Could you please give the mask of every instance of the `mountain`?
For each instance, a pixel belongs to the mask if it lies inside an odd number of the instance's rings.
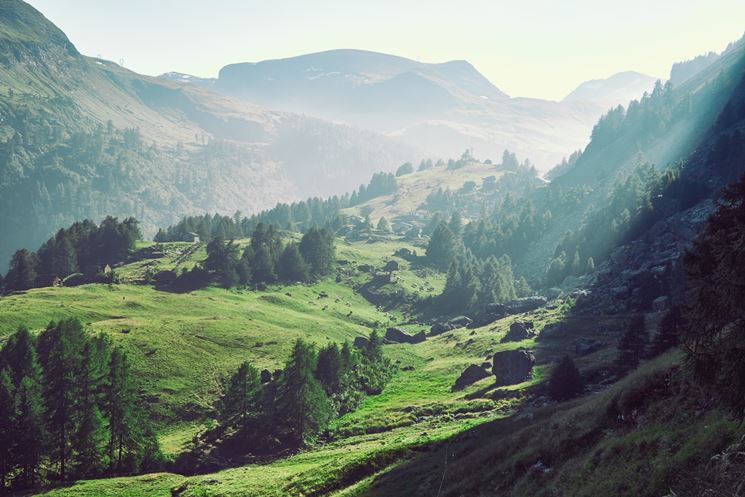
[[[185,214],[208,211],[255,212],[281,201],[346,192],[367,181],[374,171],[390,169],[402,162],[415,159],[419,154],[395,139],[372,132],[291,113],[267,109],[231,99],[196,85],[139,75],[113,63],[81,55],[63,33],[34,8],[19,0],[3,0],[0,4],[0,137],[0,224],[8,229],[0,244],[0,259],[3,265],[12,251],[22,246],[34,247],[55,230],[77,219],[133,215],[140,219],[147,234]]]
[[[629,101],[640,98],[646,92],[651,92],[657,79],[651,76],[632,71],[628,71],[615,74],[605,79],[597,79],[584,82],[564,98],[562,102],[566,103],[581,102],[588,102],[602,106],[607,109],[619,104],[626,105]]]
[[[305,114],[336,122],[343,122],[392,136],[433,157],[458,157],[466,148],[472,148],[480,157],[499,157],[505,148],[528,157],[541,169],[547,169],[584,144],[594,122],[608,108],[639,97],[652,86],[651,78],[643,75],[612,77],[597,91],[582,90],[578,97],[562,102],[525,98],[511,98],[495,86],[467,61],[460,60],[441,63],[423,63],[397,56],[360,50],[344,49],[327,51],[282,59],[228,65],[221,69],[217,79],[205,79],[179,73],[166,73],[162,78],[195,84],[247,102],[285,111]]]

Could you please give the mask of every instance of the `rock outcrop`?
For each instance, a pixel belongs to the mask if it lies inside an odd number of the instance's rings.
[[[452,388],[453,391],[461,390],[467,386],[489,376],[489,372],[481,366],[474,364],[470,364],[461,374],[454,384]]]

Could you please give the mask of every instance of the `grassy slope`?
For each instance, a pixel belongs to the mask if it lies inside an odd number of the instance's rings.
[[[395,193],[375,198],[347,210],[348,213],[359,214],[363,210],[371,210],[370,217],[374,223],[381,217],[386,217],[389,221],[398,216],[413,213],[426,199],[428,194],[441,188],[456,191],[462,187],[467,181],[474,181],[479,187],[485,177],[494,176],[498,179],[504,172],[498,170],[496,166],[476,162],[472,162],[461,168],[453,171],[443,166],[416,172],[396,178],[397,188]]]
[[[128,284],[38,289],[0,299],[0,336],[5,336],[22,323],[39,330],[51,319],[77,315],[94,330],[106,333],[129,350],[136,370],[161,420],[161,441],[168,452],[177,453],[206,420],[199,415],[215,398],[218,378],[248,357],[260,367],[279,368],[297,336],[322,344],[329,340],[342,341],[403,320],[398,311],[381,312],[354,292],[352,287],[371,277],[353,269],[360,263],[372,263],[378,267],[405,243],[393,240],[375,243],[338,243],[338,257],[350,262],[340,269],[339,283],[329,280],[313,285],[272,287],[266,293],[212,288],[186,294],[161,293],[147,286]],[[329,443],[267,465],[252,465],[188,479],[165,473],[130,479],[113,479],[83,482],[43,495],[169,495],[172,486],[187,481],[188,489],[183,495],[298,495],[366,485],[371,474],[466,429],[511,412],[516,402],[478,398],[470,400],[465,396],[492,390],[492,380],[487,378],[461,392],[451,392],[450,387],[467,364],[482,362],[488,352],[520,346],[540,347],[532,340],[520,343],[499,344],[513,317],[474,330],[460,329],[415,345],[387,345],[385,353],[401,367],[383,394],[367,398],[358,410],[337,420],[331,428]],[[442,276],[411,271],[403,260],[399,281],[404,292],[442,288]],[[147,261],[155,270],[180,265],[187,267],[205,256],[201,248],[185,259],[177,255],[187,247],[182,244],[167,244],[171,254],[161,259]],[[143,261],[117,268],[118,275],[135,281],[143,275]],[[530,316],[538,326],[558,318],[564,310],[540,311]],[[424,329],[422,325],[401,325],[412,332]],[[533,383],[541,379],[546,364],[540,366]]]

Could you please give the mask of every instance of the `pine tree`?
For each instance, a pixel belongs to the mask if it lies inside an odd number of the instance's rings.
[[[594,260],[592,257],[588,257],[586,267],[586,273],[590,274],[594,272],[595,270],[595,265]]]
[[[109,363],[108,382],[106,386],[105,401],[105,409],[109,424],[108,450],[109,468],[111,472],[124,470],[124,459],[128,441],[136,428],[135,407],[135,392],[129,370],[129,365],[126,354],[118,349],[113,349]]]
[[[281,280],[287,282],[303,282],[309,280],[309,269],[308,265],[303,258],[299,250],[298,245],[293,243],[286,246],[279,261],[278,268],[278,275]]]
[[[313,227],[302,237],[299,248],[304,260],[309,264],[311,276],[314,278],[320,278],[330,273],[334,263],[335,255],[334,236],[328,229],[324,228],[318,229]]]
[[[73,448],[75,455],[75,473],[81,477],[90,477],[96,475],[102,467],[103,446],[105,439],[104,420],[98,406],[96,395],[100,385],[100,380],[95,362],[96,358],[96,352],[92,341],[88,341],[83,348],[80,370],[78,376],[79,396],[77,410],[79,419],[77,429],[73,439]]]
[[[316,359],[312,346],[298,339],[295,344],[291,355],[284,370],[279,402],[280,415],[287,429],[290,441],[295,445],[300,445],[313,441],[318,432],[324,428],[331,419],[332,413],[330,402],[321,385],[314,375]]]
[[[15,453],[16,446],[15,442],[17,431],[15,413],[15,402],[14,387],[9,369],[4,369],[0,371],[0,494],[4,494],[9,482],[9,477],[12,473],[13,467],[16,462]]]
[[[573,360],[569,356],[565,356],[552,372],[548,385],[549,396],[554,400],[559,401],[568,400],[580,394],[584,388],[581,376]]]
[[[37,263],[36,256],[25,249],[22,249],[15,252],[10,263],[10,267],[5,279],[6,291],[20,291],[29,289],[34,287],[37,277]]]
[[[618,345],[617,368],[623,373],[627,372],[634,369],[638,366],[640,360],[644,355],[648,340],[646,328],[645,320],[643,315],[636,315],[630,322],[624,334],[621,338]]]
[[[451,263],[455,260],[456,254],[456,239],[454,234],[445,222],[440,222],[433,232],[426,250],[426,255],[428,264],[442,271],[447,271]]]
[[[219,418],[224,425],[234,425],[244,429],[248,427],[250,419],[258,412],[261,395],[261,382],[257,369],[245,361],[239,367],[226,384],[219,405]]]
[[[275,270],[275,265],[268,248],[262,245],[254,254],[253,258],[251,260],[251,281],[255,283],[272,283],[276,281],[277,277]]]
[[[70,457],[70,445],[76,421],[74,414],[79,391],[76,374],[80,369],[81,352],[85,339],[81,323],[75,318],[50,324],[39,338],[39,352],[43,373],[45,389],[44,395],[47,423],[54,456],[57,460],[60,480],[65,480],[68,475],[68,465]]]
[[[16,431],[17,462],[21,470],[21,476],[25,486],[33,486],[36,482],[36,475],[45,453],[47,437],[44,422],[44,407],[38,378],[23,377],[17,392],[16,401],[17,410]]]
[[[387,233],[391,232],[391,226],[390,224],[385,217],[381,217],[378,222],[377,227],[378,230],[382,232]]]
[[[329,396],[338,391],[340,383],[340,377],[343,375],[341,354],[337,344],[333,343],[319,350],[316,370],[315,373],[316,378],[320,381],[325,391]]]
[[[372,330],[368,338],[368,341],[364,350],[364,355],[367,360],[372,363],[376,363],[382,360],[382,340],[380,336],[376,330]]]

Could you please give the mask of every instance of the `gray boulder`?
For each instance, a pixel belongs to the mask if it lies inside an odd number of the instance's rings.
[[[466,316],[458,316],[449,320],[448,323],[450,325],[454,328],[466,327],[470,325],[473,321],[472,319]]]
[[[559,337],[567,332],[567,326],[563,323],[558,322],[554,323],[546,324],[542,330],[539,336],[540,339],[554,339]]]
[[[527,380],[531,377],[533,367],[535,363],[535,358],[532,352],[524,349],[510,350],[495,353],[493,359],[493,366],[492,371],[496,378],[497,384],[501,386],[517,384]]]
[[[536,335],[532,321],[518,321],[511,324],[508,332],[501,340],[502,343],[513,341],[519,341],[534,337]]]
[[[261,383],[266,383],[272,380],[272,373],[267,369],[263,369],[260,374],[260,377]]]
[[[456,381],[452,388],[453,391],[461,390],[467,386],[489,376],[488,371],[484,368],[475,364],[472,364],[464,370]]]
[[[665,296],[660,296],[653,300],[652,306],[655,311],[663,311],[668,309],[670,301],[669,297]]]
[[[444,333],[455,328],[448,323],[436,323],[431,327],[429,335],[432,336],[436,336]]]

